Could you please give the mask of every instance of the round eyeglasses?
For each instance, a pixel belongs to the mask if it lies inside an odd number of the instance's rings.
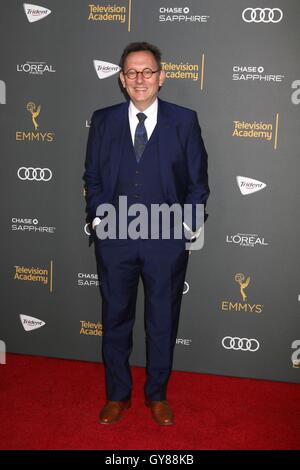
[[[153,74],[159,72],[159,70],[154,71],[149,68],[145,68],[145,69],[141,71],[137,71],[134,69],[130,69],[126,72],[123,72],[123,73],[127,78],[133,80],[134,78],[135,80],[138,75],[138,74],[142,74],[144,78],[149,79],[151,78]]]

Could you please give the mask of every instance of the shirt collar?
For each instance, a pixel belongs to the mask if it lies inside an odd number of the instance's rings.
[[[147,117],[148,119],[155,118],[153,117],[157,116],[158,106],[158,100],[156,97],[156,100],[145,110],[143,112]],[[129,114],[131,118],[135,118],[137,119],[136,115],[141,112],[141,111],[136,108],[136,107],[131,100],[130,102],[129,109]]]

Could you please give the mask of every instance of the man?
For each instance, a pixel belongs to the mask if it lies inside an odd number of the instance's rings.
[[[150,209],[155,204],[191,204],[194,209],[198,203],[205,206],[209,193],[207,171],[207,158],[196,113],[190,110],[158,99],[157,95],[165,80],[165,74],[161,68],[161,53],[156,47],[145,42],[129,44],[124,50],[120,64],[120,81],[130,100],[120,104],[96,111],[92,117],[87,149],[85,179],[87,190],[87,211],[94,230],[99,231],[103,220],[96,216],[97,208],[103,204],[111,203],[119,211],[119,196],[127,196],[128,206],[140,202]],[[139,277],[143,280],[145,292],[145,318],[147,357],[147,376],[145,386],[145,405],[150,408],[154,420],[161,425],[171,425],[174,421],[173,412],[167,400],[167,385],[171,370],[184,282],[188,259],[188,252],[185,248],[186,236],[179,239],[163,239],[160,230],[158,239],[145,238],[131,239],[100,239],[94,235],[97,262],[101,275],[101,289],[103,304],[103,357],[105,368],[107,400],[100,413],[100,424],[111,424],[120,420],[124,411],[131,406],[131,379],[129,359],[132,348],[132,334]],[[191,227],[183,223],[191,238],[196,238],[195,232],[197,228],[193,215]]]

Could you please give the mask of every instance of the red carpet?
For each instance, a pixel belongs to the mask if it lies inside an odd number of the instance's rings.
[[[8,354],[6,365],[0,365],[0,449],[133,449],[166,450],[223,449],[300,449],[300,386],[293,384],[180,372],[174,372],[169,385],[169,400],[175,411],[176,425],[169,427],[160,427],[152,421],[149,411],[143,404],[143,385],[145,372],[143,368],[133,368],[134,391],[132,408],[126,412],[122,421],[114,426],[104,426],[97,423],[99,410],[104,401],[104,373],[102,364]]]

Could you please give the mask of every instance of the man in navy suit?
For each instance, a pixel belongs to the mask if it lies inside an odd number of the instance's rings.
[[[132,345],[132,333],[135,317],[135,308],[139,278],[143,281],[145,293],[145,320],[147,359],[145,391],[145,405],[150,408],[154,420],[161,425],[172,425],[175,417],[167,400],[167,386],[172,367],[173,354],[178,326],[181,301],[188,259],[185,240],[195,241],[202,227],[198,227],[193,209],[201,204],[205,207],[209,192],[207,170],[207,155],[203,142],[196,112],[158,99],[158,93],[165,80],[165,74],[161,67],[161,52],[154,46],[145,42],[128,44],[121,58],[120,80],[130,99],[123,103],[95,111],[92,117],[87,149],[85,179],[87,190],[87,211],[93,227],[97,262],[101,276],[102,309],[104,334],[102,346],[105,369],[107,400],[100,413],[100,423],[111,424],[120,420],[124,411],[130,407],[132,383],[129,362]],[[122,217],[120,196],[126,196],[128,208],[139,202],[150,210],[153,205],[164,204],[168,206],[190,204],[193,213],[188,226],[183,219],[184,233],[181,238],[164,238],[160,226],[157,238],[152,237],[126,238],[119,236],[106,239],[99,237],[104,222],[99,209],[105,204],[111,204],[116,210],[118,217]],[[171,232],[174,236],[174,226],[171,222]]]

